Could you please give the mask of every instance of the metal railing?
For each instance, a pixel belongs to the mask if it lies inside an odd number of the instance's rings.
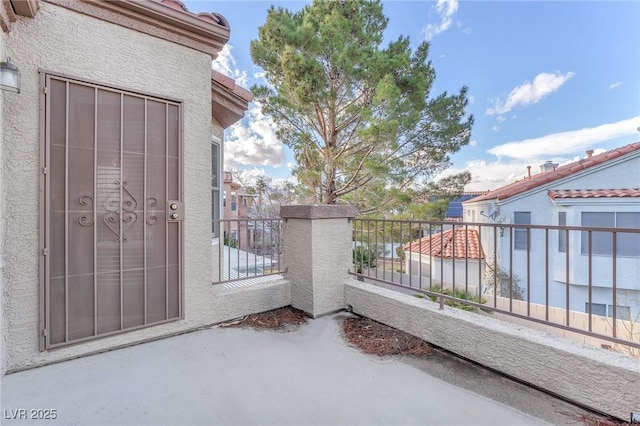
[[[281,274],[285,272],[282,266],[282,229],[283,221],[279,217],[269,219],[230,219],[214,220],[212,224],[215,233],[212,244],[213,282],[214,284],[253,279],[265,276]]]
[[[640,356],[640,229],[450,222],[403,221],[369,219],[355,219],[353,227],[353,274],[362,280],[387,286],[411,294],[438,302],[441,309],[448,305],[485,314],[549,331],[590,344],[622,350],[636,356]]]

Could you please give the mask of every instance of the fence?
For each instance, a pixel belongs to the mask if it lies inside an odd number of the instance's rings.
[[[634,355],[640,355],[640,229],[526,225],[482,223],[403,221],[368,219],[355,219],[353,227],[353,274],[362,280],[381,283],[439,302],[442,309],[446,305],[493,315],[502,319],[525,324],[588,343],[621,349]]]
[[[282,221],[279,217],[270,219],[231,219],[213,220],[212,229],[216,230],[216,236],[213,240],[212,248],[213,280],[214,284],[243,280],[278,274],[285,272],[282,268]]]

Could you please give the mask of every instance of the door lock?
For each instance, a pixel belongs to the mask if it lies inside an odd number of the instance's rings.
[[[182,221],[184,217],[184,203],[179,200],[167,200],[166,208],[167,210],[167,219],[171,221]]]

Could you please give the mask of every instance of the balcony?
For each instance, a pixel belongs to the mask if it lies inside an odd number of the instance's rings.
[[[340,322],[350,314],[340,313],[313,320],[292,332],[263,331],[217,327],[6,376],[2,384],[3,425],[26,424],[23,418],[54,424],[280,424],[303,425],[323,424],[450,424],[505,425],[553,423],[569,424],[589,412],[439,351],[424,357],[380,357],[365,354],[344,343],[340,333]],[[54,420],[35,420],[34,415],[50,416],[54,412]]]
[[[3,407],[59,407],[62,423],[338,423],[514,423],[561,422],[523,404],[507,406],[514,391],[493,393],[503,378],[470,389],[459,376],[471,375],[452,358],[436,362],[438,374],[414,360],[379,360],[363,355],[342,342],[336,322],[347,311],[405,331],[449,352],[547,392],[617,418],[628,419],[631,412],[640,412],[640,362],[633,355],[640,347],[636,331],[625,332],[632,321],[619,317],[627,312],[617,289],[633,290],[634,259],[615,254],[607,258],[594,254],[593,245],[587,242],[585,253],[575,254],[570,247],[584,247],[576,240],[606,231],[615,243],[621,233],[638,236],[639,230],[477,224],[376,221],[358,218],[350,206],[283,206],[281,218],[252,221],[226,220],[218,225],[223,238],[208,241],[212,253],[197,253],[210,264],[211,275],[187,275],[185,290],[185,319],[92,342],[78,351],[69,346],[31,361],[33,365],[62,360],[164,337],[172,338],[7,376],[3,384]],[[242,316],[291,305],[315,319],[295,333],[287,334],[220,328],[216,325]],[[594,280],[599,271],[610,277],[604,296],[613,309],[612,317],[596,315],[602,283]],[[569,249],[559,253],[551,242],[564,232]],[[561,287],[566,298],[554,299],[553,286]],[[578,312],[582,293],[590,304]],[[532,388],[525,388],[524,401],[532,400]],[[514,250],[516,237],[526,250]],[[565,283],[552,281],[561,276],[570,277]],[[107,401],[115,409],[101,412]],[[600,330],[599,322],[611,325]],[[236,239],[228,238],[236,228]],[[157,401],[168,401],[158,409]],[[69,391],[61,394],[60,385]]]

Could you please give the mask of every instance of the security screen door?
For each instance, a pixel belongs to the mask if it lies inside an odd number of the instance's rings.
[[[181,103],[114,89],[69,78],[44,74],[44,124],[42,224],[42,275],[44,294],[42,342],[43,348],[51,348],[180,318],[182,314],[182,215]]]

